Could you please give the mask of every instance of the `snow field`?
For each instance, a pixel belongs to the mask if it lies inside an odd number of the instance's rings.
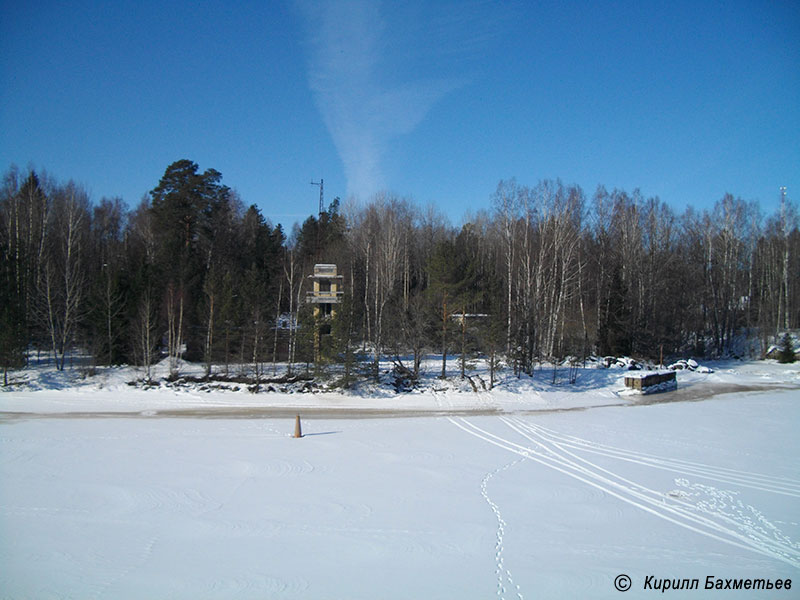
[[[304,422],[305,439],[290,439],[291,422],[172,419],[52,419],[2,425],[0,524],[2,528],[0,596],[12,598],[262,597],[398,597],[421,596],[438,587],[442,598],[454,593],[467,597],[481,589],[491,595],[492,581],[482,575],[493,567],[492,557],[481,550],[490,546],[494,531],[477,486],[492,463],[492,452],[476,466],[463,465],[463,457],[452,451],[461,435],[435,419]],[[462,572],[465,558],[485,563],[471,574]]]
[[[292,440],[294,418],[159,418],[172,392],[154,392],[159,405],[132,416],[78,417],[0,414],[0,598],[529,598],[620,598],[612,583],[618,574],[627,573],[634,583],[625,598],[648,597],[642,586],[645,576],[672,578],[741,577],[800,580],[800,395],[796,389],[728,394],[702,401],[603,407],[577,411],[441,417],[303,419],[304,439]],[[552,392],[528,391],[528,406],[600,405],[611,388],[581,394],[566,387]],[[493,394],[468,394],[474,407],[526,407],[525,394],[504,400]],[[792,382],[793,373],[748,367],[736,375],[744,381]],[[435,391],[425,400],[437,411],[460,406],[465,395]],[[62,390],[59,405],[89,409],[90,396]],[[44,391],[8,396],[10,405],[45,395],[44,412],[56,407]],[[671,591],[670,597],[730,597],[732,592]],[[692,376],[689,382],[728,382],[721,373]],[[124,405],[134,407],[138,395],[121,398]],[[759,598],[752,590],[731,597]],[[105,409],[110,399],[93,399]]]

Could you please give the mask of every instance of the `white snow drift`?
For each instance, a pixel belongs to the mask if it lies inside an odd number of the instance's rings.
[[[680,371],[677,396],[620,397],[622,371],[583,372],[575,385],[550,386],[546,372],[530,380],[507,379],[494,393],[462,393],[451,388],[385,397],[309,394],[200,393],[195,390],[137,390],[112,379],[51,390],[0,393],[0,598],[619,598],[614,578],[629,575],[632,599],[659,593],[643,589],[647,577],[698,579],[702,588],[705,577],[791,579],[800,578],[800,435],[798,368],[758,362],[714,365],[714,374]],[[303,419],[303,439],[291,439],[294,418],[278,418],[263,407],[342,409]],[[404,410],[435,417],[352,419],[352,410],[387,405],[386,417]],[[713,396],[701,402],[681,402],[679,394],[713,388],[750,390]],[[242,418],[219,418],[214,409],[243,408]],[[714,591],[671,592],[670,597],[714,597]]]

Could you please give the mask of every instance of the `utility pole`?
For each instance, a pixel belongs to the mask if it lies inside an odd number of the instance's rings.
[[[320,189],[319,210],[318,218],[320,216],[324,209],[323,196],[324,198],[324,179],[321,178],[319,182],[310,181],[310,185],[318,185]]]

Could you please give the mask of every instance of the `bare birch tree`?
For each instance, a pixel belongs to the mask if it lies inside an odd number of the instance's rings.
[[[157,316],[152,294],[147,287],[142,294],[133,324],[133,336],[134,343],[133,354],[136,362],[144,368],[145,381],[149,382],[152,378],[152,364],[157,342],[156,330]]]
[[[512,293],[514,286],[513,274],[515,259],[515,225],[517,217],[517,185],[514,179],[507,181],[500,181],[493,197],[493,204],[497,216],[503,251],[502,255],[505,267],[505,275],[507,322],[506,351],[510,355],[512,346]]]
[[[167,285],[165,302],[167,321],[167,351],[169,363],[170,376],[174,378],[179,374],[179,363],[183,347],[183,323],[185,299],[183,290],[172,282]]]
[[[54,358],[58,369],[63,371],[66,357],[74,338],[77,327],[84,313],[83,303],[85,290],[86,278],[83,261],[89,223],[88,196],[72,182],[56,193],[53,225],[54,235],[45,259],[44,275],[40,284],[42,310]]]

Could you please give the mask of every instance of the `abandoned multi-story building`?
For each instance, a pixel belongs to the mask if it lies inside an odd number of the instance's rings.
[[[335,311],[335,305],[339,303],[342,295],[341,284],[342,276],[337,274],[337,266],[334,264],[316,264],[314,267],[314,274],[307,277],[312,280],[313,286],[312,290],[308,291],[306,301],[314,305],[314,317],[324,317],[331,316]]]
[[[342,275],[337,275],[337,264],[315,264],[313,274],[307,277],[312,280],[312,289],[307,292],[306,302],[314,306],[315,333],[314,338],[315,360],[319,358],[321,342],[321,337],[331,333],[331,327],[330,320],[336,312],[336,305],[340,303],[343,294],[342,285]]]

